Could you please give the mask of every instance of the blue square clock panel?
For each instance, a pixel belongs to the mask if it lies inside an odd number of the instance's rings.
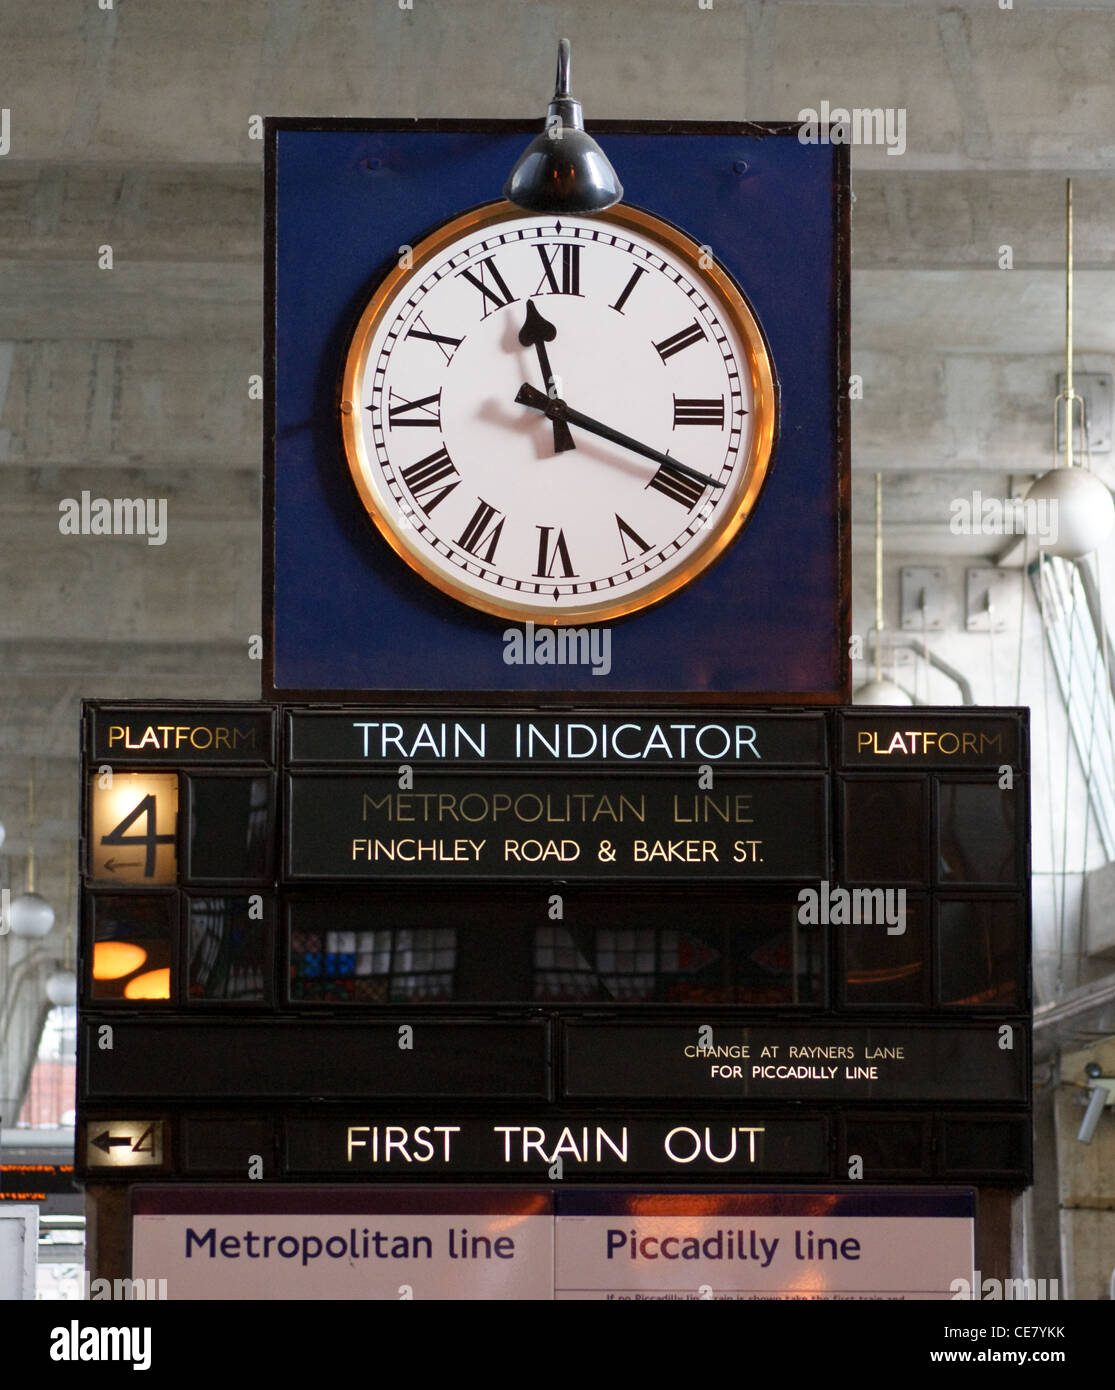
[[[267,402],[265,554],[266,693],[273,698],[546,697],[842,702],[848,691],[847,418],[847,149],[799,142],[796,127],[599,123],[592,128],[625,185],[624,202],[599,215],[528,213],[499,198],[533,123],[271,121],[267,133]]]

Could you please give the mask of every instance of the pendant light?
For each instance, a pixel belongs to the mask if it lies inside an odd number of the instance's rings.
[[[585,132],[581,103],[573,98],[570,87],[571,48],[568,38],[559,41],[555,89],[542,132],[532,140],[514,166],[503,190],[506,199],[529,212],[568,214],[600,212],[621,201],[624,191],[613,167],[596,141]]]
[[[34,774],[32,769],[28,790],[28,810],[29,838],[27,860],[27,891],[11,900],[9,911],[10,930],[13,935],[25,939],[37,939],[46,936],[53,926],[55,918],[53,907],[34,889],[35,877],[34,834],[35,824],[34,791]]]
[[[75,919],[74,878],[72,860],[67,864],[66,925],[62,958],[48,976],[45,982],[45,992],[52,1005],[72,1007],[77,1003],[77,975],[71,964],[74,960],[73,924]]]
[[[1086,467],[1075,461],[1073,447],[1075,407],[1078,403],[1082,434],[1086,442],[1084,400],[1076,394],[1073,385],[1073,227],[1072,182],[1069,178],[1066,187],[1066,354],[1065,387],[1054,402],[1054,440],[1056,444],[1058,426],[1063,427],[1064,461],[1035,481],[1026,494],[1026,501],[1051,503],[1056,520],[1054,542],[1041,548],[1046,553],[1071,560],[1078,560],[1091,553],[1109,537],[1115,525],[1115,502],[1108,487]]]
[[[882,490],[881,473],[876,472],[875,480],[874,592],[875,596],[874,655],[875,670],[873,679],[860,686],[854,693],[853,700],[856,705],[895,706],[910,706],[913,702],[909,694],[894,682],[882,676],[882,635],[884,627],[882,572]]]

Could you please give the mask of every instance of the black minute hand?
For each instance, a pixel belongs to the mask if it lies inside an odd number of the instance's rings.
[[[722,489],[724,484],[703,473],[576,410],[559,398],[553,399],[524,382],[516,396],[516,402],[542,412],[555,422],[566,421],[667,467],[706,486]]]

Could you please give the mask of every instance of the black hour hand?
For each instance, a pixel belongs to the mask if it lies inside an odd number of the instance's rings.
[[[521,345],[535,347],[547,392],[552,396],[556,395],[555,380],[545,344],[554,340],[557,334],[556,326],[545,319],[539,312],[532,301],[528,300],[525,322],[518,336]],[[576,447],[568,424],[563,420],[554,419],[553,424],[553,439],[555,452],[567,451]]]

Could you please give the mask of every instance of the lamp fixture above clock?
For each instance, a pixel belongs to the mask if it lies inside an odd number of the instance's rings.
[[[570,40],[562,38],[559,42],[555,91],[547,112],[544,130],[529,144],[516,163],[504,187],[504,197],[517,206],[531,212],[578,214],[601,212],[622,200],[624,190],[609,160],[594,139],[585,132],[581,102],[573,98],[570,88]]]

